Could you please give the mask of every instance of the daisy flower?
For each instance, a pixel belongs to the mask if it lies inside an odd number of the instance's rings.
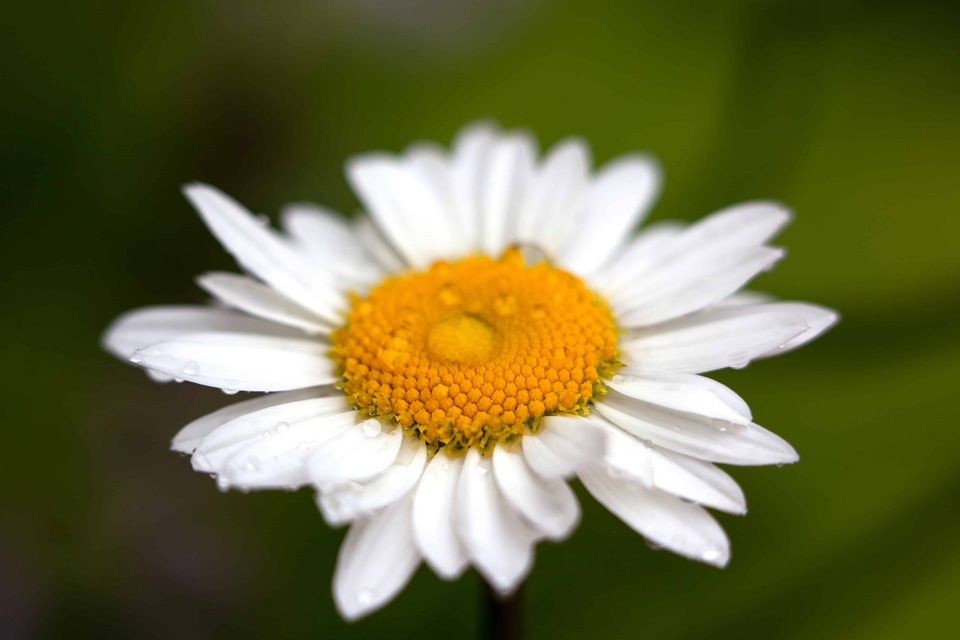
[[[448,581],[472,565],[501,595],[513,592],[529,573],[538,540],[564,540],[579,523],[579,504],[567,481],[576,475],[591,495],[652,544],[720,568],[729,561],[729,539],[705,507],[739,515],[747,510],[742,490],[717,464],[758,465],[793,463],[799,458],[790,444],[752,421],[750,408],[734,391],[700,374],[783,353],[815,338],[838,319],[823,307],[737,291],[783,257],[783,250],[766,244],[792,217],[781,204],[759,201],[728,207],[694,224],[660,223],[633,235],[661,190],[659,165],[646,154],[626,154],[592,172],[589,148],[581,139],[562,140],[540,160],[530,135],[481,124],[465,127],[449,150],[417,142],[399,156],[377,152],[350,159],[345,171],[366,212],[350,220],[316,205],[291,205],[282,211],[280,233],[213,186],[189,184],[184,193],[246,275],[216,272],[200,276],[198,282],[216,301],[208,306],[159,306],[130,311],[111,324],[103,339],[105,349],[163,379],[260,394],[187,424],[173,439],[172,449],[191,455],[194,470],[214,475],[223,490],[315,488],[318,508],[330,526],[351,525],[340,549],[332,587],[337,608],[346,619],[355,619],[385,605],[403,588],[422,561]]]

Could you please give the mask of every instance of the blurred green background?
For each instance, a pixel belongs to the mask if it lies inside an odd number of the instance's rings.
[[[329,530],[313,507],[310,491],[224,494],[167,446],[180,425],[231,400],[216,391],[187,385],[158,385],[99,351],[99,334],[112,318],[135,305],[204,301],[191,279],[199,272],[234,267],[180,195],[179,185],[196,179],[213,183],[256,210],[274,214],[284,202],[314,200],[348,212],[358,207],[341,174],[344,158],[367,149],[399,150],[415,138],[449,141],[459,126],[480,116],[530,128],[547,147],[570,133],[588,138],[598,163],[635,148],[656,153],[666,169],[666,190],[652,218],[695,219],[724,205],[755,198],[780,199],[797,209],[796,221],[779,239],[791,255],[754,288],[838,308],[844,321],[827,336],[799,352],[716,376],[749,399],[758,421],[792,441],[803,459],[794,467],[732,469],[751,502],[748,517],[719,516],[733,540],[733,562],[722,572],[654,550],[581,491],[584,521],[568,543],[541,545],[525,591],[530,638],[935,638],[952,636],[960,599],[960,443],[956,430],[960,350],[960,4],[947,2],[751,1],[553,3],[542,0],[375,0],[278,3],[208,0],[189,3],[19,3],[4,10],[0,65],[3,82],[0,157],[3,209],[2,291],[4,424],[0,529],[0,597],[4,638],[268,638],[476,637],[481,588],[475,572],[445,584],[424,568],[391,606],[354,625],[344,624],[333,610],[329,584],[342,530]]]

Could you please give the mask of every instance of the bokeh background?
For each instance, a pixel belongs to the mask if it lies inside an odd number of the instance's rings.
[[[329,585],[342,531],[327,528],[307,491],[225,495],[167,447],[180,425],[231,400],[214,389],[156,384],[98,349],[99,334],[114,316],[136,305],[204,301],[191,279],[200,272],[234,267],[178,192],[182,183],[203,179],[272,216],[284,202],[314,200],[350,214],[358,205],[341,175],[345,157],[374,148],[398,151],[415,139],[450,140],[460,125],[482,116],[535,131],[544,148],[573,133],[591,140],[597,164],[636,148],[656,153],[666,169],[666,189],[653,217],[691,220],[738,200],[773,197],[796,208],[796,221],[779,239],[791,255],[754,288],[837,307],[844,319],[830,334],[799,352],[716,376],[748,398],[759,421],[793,442],[803,459],[793,467],[733,469],[751,501],[749,517],[719,516],[733,542],[733,561],[721,571],[654,550],[582,492],[584,522],[566,544],[541,544],[525,593],[530,638],[950,638],[960,600],[960,445],[956,414],[960,356],[960,5],[954,2],[847,1],[551,2],[544,0],[356,0],[300,2],[206,1],[136,2],[17,3],[1,16],[2,348],[3,430],[0,469],[0,596],[3,638],[476,638],[482,583],[472,570],[456,583],[443,583],[424,568],[390,607],[354,625],[344,624],[334,612]]]

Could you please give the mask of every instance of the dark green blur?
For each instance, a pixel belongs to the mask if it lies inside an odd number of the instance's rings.
[[[273,215],[284,202],[314,200],[349,213],[358,206],[341,173],[345,157],[369,149],[399,150],[417,138],[448,142],[460,125],[481,116],[532,129],[545,147],[572,133],[590,140],[598,164],[628,150],[649,149],[666,167],[666,190],[652,218],[694,220],[722,206],[753,198],[782,199],[798,213],[780,240],[790,256],[753,288],[839,308],[844,320],[829,335],[800,351],[716,376],[748,399],[758,421],[793,442],[802,458],[795,467],[732,469],[749,497],[748,517],[719,516],[733,542],[732,564],[721,571],[657,551],[581,492],[584,520],[569,542],[541,544],[525,592],[529,638],[802,639],[949,637],[960,605],[960,463],[957,411],[960,346],[960,5],[948,2],[548,2],[544,0],[269,2],[211,0],[189,3],[15,3],[0,16],[2,252],[3,428],[0,469],[0,636],[15,638],[476,638],[481,586],[475,571],[447,584],[423,568],[392,605],[355,625],[344,624],[334,612],[329,585],[342,531],[325,526],[308,492],[226,493],[167,448],[179,426],[232,400],[210,388],[155,384],[98,349],[99,334],[114,316],[137,305],[204,301],[191,279],[203,271],[235,268],[178,192],[181,184],[198,179],[217,185],[255,210]]]

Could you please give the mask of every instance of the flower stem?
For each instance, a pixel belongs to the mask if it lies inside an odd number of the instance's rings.
[[[488,585],[484,581],[483,626],[481,637],[487,640],[521,640],[523,636],[522,593],[522,587],[509,596],[502,596],[498,594]]]

